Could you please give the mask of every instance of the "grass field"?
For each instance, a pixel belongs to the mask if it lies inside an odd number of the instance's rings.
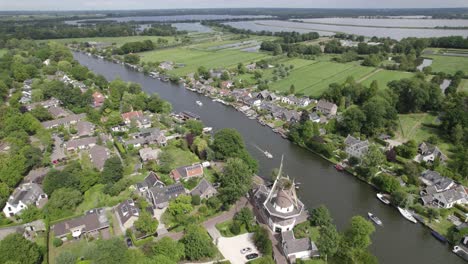
[[[426,57],[432,58],[433,62],[431,66],[434,73],[435,72],[443,72],[447,73],[452,74],[460,70],[464,72],[466,75],[468,72],[468,57],[458,56],[452,56],[430,55],[426,55]]]
[[[288,91],[290,87],[293,83],[297,93],[301,93],[312,96],[319,96],[328,88],[331,83],[343,83],[349,76],[353,76],[356,81],[374,70],[374,68],[368,67],[358,66],[350,64],[344,64],[325,61],[309,61],[296,59],[284,64],[291,64],[295,66],[288,77],[278,81],[270,85],[272,90],[283,91]]]
[[[437,134],[438,133],[437,129],[430,126],[435,124],[437,117],[433,115],[426,113],[416,113],[414,114],[400,114],[399,117],[400,128],[396,132],[396,140],[403,142],[413,139],[417,144],[427,140],[430,136],[434,136],[438,137],[441,141],[436,145],[447,154],[451,147],[451,144],[443,141],[443,137]]]
[[[377,71],[370,75],[365,78],[365,80],[362,80],[362,84],[368,86],[375,80],[378,82],[379,88],[387,88],[387,83],[393,80],[399,80],[405,78],[411,78],[414,74],[407,72],[396,71],[384,70],[379,70],[381,71]]]
[[[177,68],[170,72],[179,75],[184,75],[195,72],[201,65],[209,69],[216,68],[229,68],[234,67],[239,63],[247,64],[251,62],[256,61],[269,56],[267,53],[259,53],[245,52],[237,50],[233,50],[227,49],[214,51],[198,50],[181,47],[179,48],[167,49],[147,52],[139,53],[142,57],[142,61],[146,62],[153,61],[151,62],[171,61],[175,63],[180,63],[185,64],[185,67]]]
[[[462,80],[458,88],[459,91],[463,91],[468,92],[468,79],[462,79]]]
[[[0,49],[0,57],[1,57],[5,54],[7,53],[7,49]]]
[[[84,38],[74,38],[60,39],[40,40],[43,41],[53,41],[61,43],[84,42],[90,42],[90,41],[107,43],[111,44],[115,43],[116,46],[120,46],[128,42],[131,42],[147,40],[149,39],[155,42],[159,39],[166,39],[170,42],[168,44],[176,42],[174,37],[151,36],[131,36],[129,37],[106,37]]]

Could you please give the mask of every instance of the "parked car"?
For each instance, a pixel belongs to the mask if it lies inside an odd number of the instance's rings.
[[[245,254],[250,252],[253,250],[249,247],[245,247],[247,248],[243,248],[240,252],[242,253],[240,254]]]
[[[246,257],[247,260],[251,260],[257,258],[259,255],[256,253],[250,253],[252,254],[248,254]]]
[[[127,237],[125,241],[126,241],[126,244],[128,248],[132,247],[133,246],[133,242],[132,242],[131,238],[129,238]]]

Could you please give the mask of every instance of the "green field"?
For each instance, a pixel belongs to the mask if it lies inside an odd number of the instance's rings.
[[[376,80],[379,86],[379,88],[387,88],[387,83],[393,80],[399,80],[405,78],[411,78],[414,74],[407,72],[396,71],[384,70],[379,70],[381,71],[376,71],[372,74],[368,76],[363,80],[362,79],[362,84],[368,86],[375,80]]]
[[[75,38],[59,39],[55,39],[43,40],[46,41],[53,41],[62,43],[83,42],[101,42],[110,44],[114,44],[115,42],[115,45],[120,46],[128,42],[142,41],[145,40],[149,39],[155,42],[159,39],[166,39],[170,42],[168,43],[174,43],[176,38],[172,37],[150,36],[132,36],[128,37],[105,37],[83,38]]]
[[[5,54],[7,53],[7,49],[0,49],[0,57],[1,57]]]
[[[139,54],[144,62],[155,62],[170,61],[177,63],[185,64],[185,66],[173,70],[170,72],[181,76],[195,72],[201,65],[208,69],[217,68],[229,68],[234,67],[239,63],[247,64],[269,56],[267,53],[256,53],[230,49],[225,49],[213,51],[202,50],[198,50],[190,48],[180,47],[176,48],[152,51],[140,53]]]
[[[288,77],[280,80],[270,85],[272,90],[283,91],[288,91],[290,87],[293,83],[297,93],[301,93],[312,96],[319,96],[328,88],[331,83],[343,83],[351,75],[356,81],[374,70],[375,68],[359,66],[351,64],[344,64],[326,61],[316,61],[296,59],[284,64],[291,64],[295,66]]]
[[[463,91],[468,92],[468,79],[462,79],[462,80],[458,88],[458,91]]]
[[[458,56],[454,56],[432,55],[426,55],[426,57],[433,59],[433,62],[431,66],[434,73],[435,72],[443,72],[447,73],[452,74],[460,70],[464,72],[466,75],[468,72],[468,57]]]

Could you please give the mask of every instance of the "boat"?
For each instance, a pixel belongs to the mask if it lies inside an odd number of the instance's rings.
[[[465,248],[466,247],[457,245],[455,246],[454,247],[452,251],[454,253],[466,261],[468,261],[468,254],[465,250]]]
[[[443,236],[434,230],[431,230],[431,233],[436,239],[445,244],[447,241],[447,239]]]
[[[273,155],[267,151],[264,151],[264,153],[266,157],[271,159],[272,157],[273,159]]]
[[[409,221],[415,223],[417,223],[417,221],[409,211],[400,207],[397,207],[402,216],[408,220]]]
[[[336,166],[334,166],[337,171],[344,171],[344,169],[342,165],[338,163],[336,164],[334,165]]]
[[[386,205],[390,204],[390,200],[387,199],[384,194],[380,193],[377,193],[377,198],[382,202],[385,204],[388,204]]]
[[[211,132],[213,129],[212,127],[204,127],[202,131],[205,133]]]
[[[196,101],[196,104],[200,106],[202,106],[203,105],[201,101]]]
[[[376,224],[380,226],[383,226],[383,224],[381,220],[376,216],[369,212],[368,213],[368,217]]]

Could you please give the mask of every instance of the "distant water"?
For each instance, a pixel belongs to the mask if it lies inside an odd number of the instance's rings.
[[[91,19],[75,20],[65,21],[65,23],[74,25],[82,23],[86,21],[105,21],[128,22],[132,21],[137,22],[144,22],[148,21],[161,22],[184,21],[220,20],[237,19],[265,18],[271,18],[271,16],[258,16],[244,15],[240,16],[226,15],[176,15],[174,16],[146,16],[124,17],[111,17],[99,19]]]
[[[367,36],[388,37],[398,40],[408,37],[428,37],[459,36],[468,37],[468,29],[459,30],[449,29],[419,29],[397,28],[382,28],[366,27],[337,25],[329,25],[305,23],[289,21],[271,20],[258,20],[256,21],[248,21],[228,22],[224,23],[237,28],[248,29],[255,31],[270,31],[274,32],[289,31],[294,31],[302,33],[311,32],[316,32],[323,36],[328,36],[333,35],[338,32]]]
[[[422,63],[418,66],[417,67],[418,70],[421,71],[426,67],[430,66],[431,65],[432,65],[433,60],[431,59],[423,59]]]
[[[207,33],[212,32],[212,29],[199,23],[173,23],[172,26],[176,27],[178,30],[183,31],[196,32],[203,33]]]
[[[445,27],[443,26],[452,27],[468,27],[468,20],[462,19],[407,19],[385,18],[373,18],[369,19],[363,18],[319,18],[315,19],[301,19],[305,22],[318,23],[323,23],[343,25],[354,25],[369,26],[392,27],[415,27],[426,28]]]

